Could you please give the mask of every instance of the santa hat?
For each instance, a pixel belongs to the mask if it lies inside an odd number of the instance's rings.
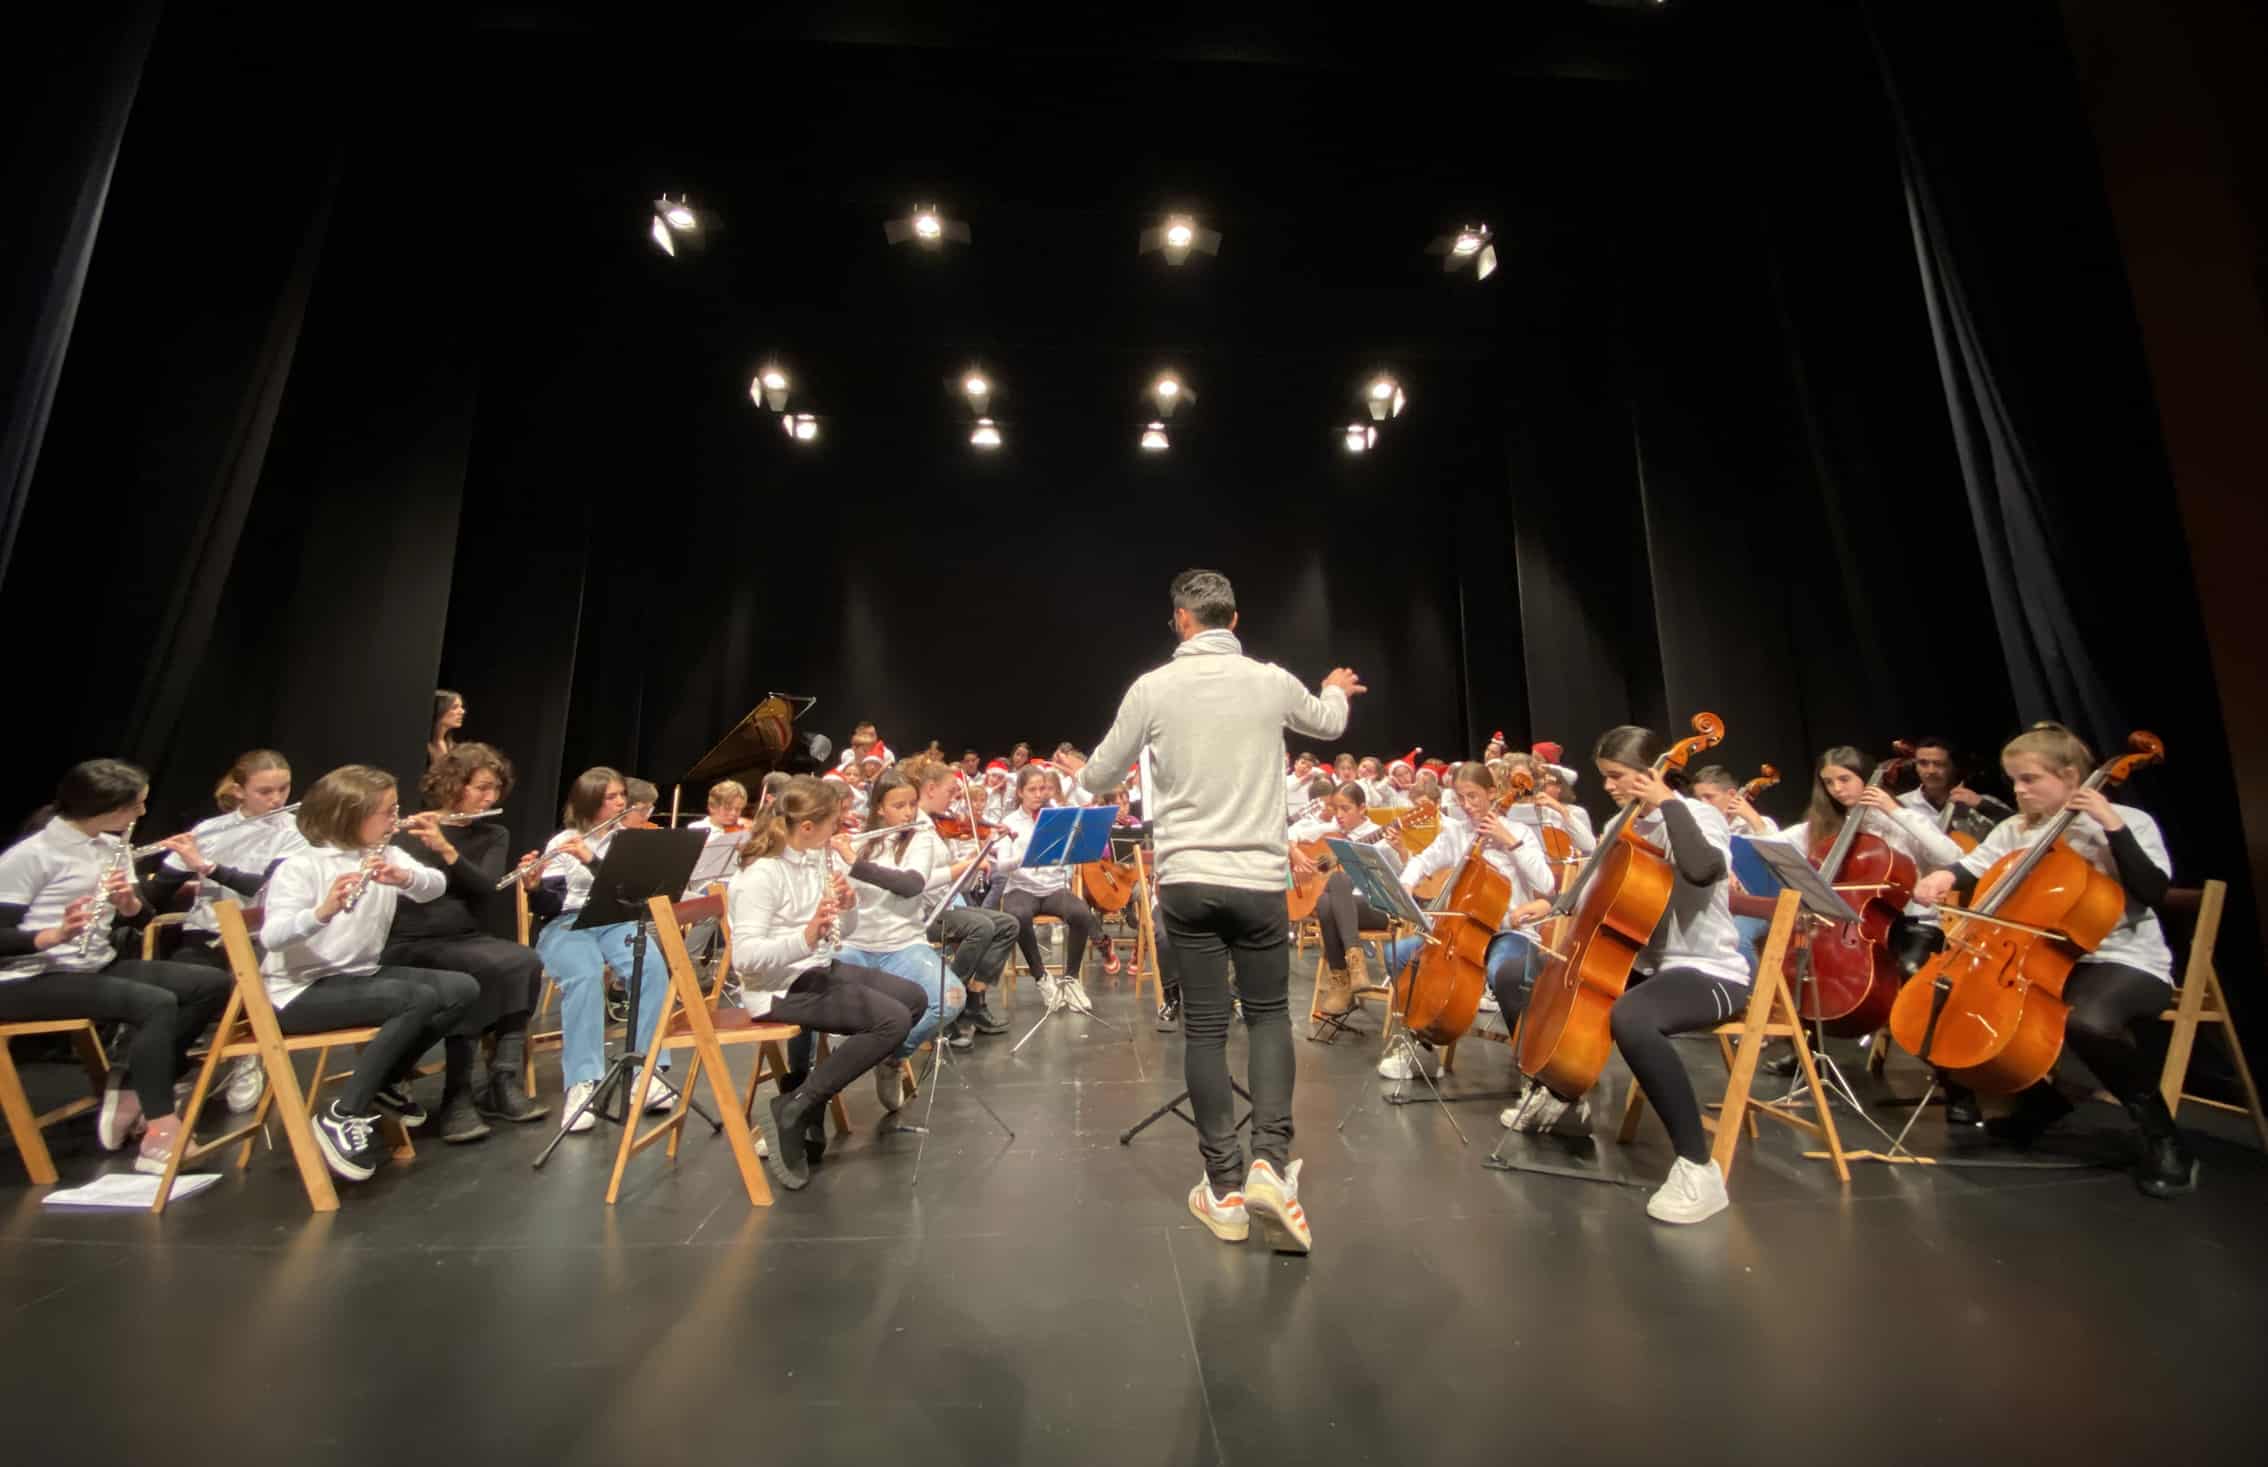
[[[1434,773],[1437,778],[1446,779],[1455,766],[1440,759],[1436,758],[1427,760],[1420,767],[1422,771]]]
[[[895,762],[896,757],[887,745],[878,740],[861,758],[861,763],[872,762],[887,767]]]
[[[994,758],[985,764],[983,772],[987,777],[996,773],[1005,776],[1010,773],[1010,767],[1004,759]]]
[[[1389,773],[1398,768],[1410,770],[1414,774],[1417,766],[1416,762],[1422,753],[1422,747],[1413,747],[1406,755],[1397,757],[1388,763],[1387,768]]]
[[[830,781],[847,786],[849,781],[839,768],[827,770],[820,778],[824,781]]]
[[[1562,745],[1553,741],[1541,741],[1533,745],[1531,749],[1533,756],[1556,768],[1563,757]]]
[[[1492,733],[1488,742],[1497,745],[1504,745],[1507,743],[1503,730],[1499,730]]]

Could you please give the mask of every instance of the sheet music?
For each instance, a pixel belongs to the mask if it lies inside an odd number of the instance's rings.
[[[748,835],[746,831],[724,831],[712,829],[706,833],[703,849],[688,880],[686,894],[688,898],[704,895],[709,884],[729,882],[737,867],[737,857]]]

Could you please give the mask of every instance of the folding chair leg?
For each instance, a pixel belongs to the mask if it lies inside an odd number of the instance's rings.
[[[0,1038],[0,1111],[4,1111],[9,1130],[34,1185],[51,1185],[60,1179],[45,1143],[6,1041]]]

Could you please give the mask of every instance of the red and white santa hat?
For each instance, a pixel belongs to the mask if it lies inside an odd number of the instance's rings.
[[[1575,789],[1579,775],[1575,769],[1561,762],[1563,755],[1562,746],[1553,740],[1535,743],[1531,751],[1561,783],[1569,791]]]
[[[1563,758],[1563,750],[1561,745],[1554,741],[1540,741],[1531,746],[1531,752],[1534,757],[1550,765],[1558,765]]]
[[[1498,745],[1506,745],[1507,741],[1504,732],[1500,730],[1492,732],[1488,743]]]
[[[1011,771],[1005,759],[995,758],[986,763],[983,771],[988,784],[992,777],[995,773],[1005,779]]]
[[[896,755],[878,739],[861,758],[861,764],[872,763],[884,768],[896,763]]]
[[[828,770],[820,776],[823,781],[830,781],[847,786],[849,782],[840,767],[833,769]]]
[[[1421,747],[1414,747],[1406,754],[1389,761],[1386,771],[1390,774],[1397,768],[1409,770],[1413,775],[1416,771],[1418,758],[1423,752]]]

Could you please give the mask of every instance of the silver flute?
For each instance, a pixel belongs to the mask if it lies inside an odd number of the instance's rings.
[[[98,873],[93,903],[88,912],[88,924],[79,935],[76,950],[79,958],[86,961],[95,957],[99,947],[107,944],[116,908],[110,889],[112,876],[122,875],[131,883],[134,852],[132,841],[133,821],[106,851]]]
[[[545,869],[554,861],[570,854],[562,847],[527,859],[496,883],[494,889],[501,891],[530,874]],[[581,838],[586,844],[604,834],[628,816],[628,808],[582,833]]]
[[[353,911],[368,888],[378,869],[385,864],[386,846],[382,844],[365,850],[354,884],[350,886],[341,901],[340,908],[342,913]]]
[[[137,861],[167,849],[170,841],[180,837],[169,837],[163,840],[144,844],[133,848],[133,856]],[[247,817],[247,823],[267,820],[295,813],[302,806],[295,802],[258,816]]]

